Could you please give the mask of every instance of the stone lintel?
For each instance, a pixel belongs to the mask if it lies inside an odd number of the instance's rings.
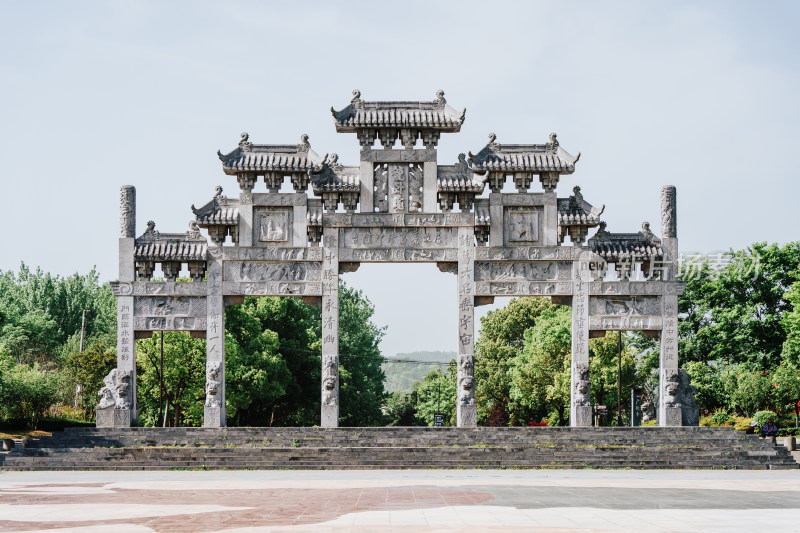
[[[330,227],[353,228],[386,227],[474,227],[474,213],[339,213],[323,215],[323,227]]]
[[[281,207],[298,206],[303,206],[307,205],[308,197],[306,193],[253,193],[253,206]]]
[[[278,281],[256,282],[226,281],[222,283],[222,292],[226,297],[237,296],[318,296],[322,294],[322,283],[319,281]]]
[[[397,150],[375,149],[367,147],[362,149],[360,155],[360,161],[365,162],[392,163],[437,162],[437,151],[434,149],[409,149]]]

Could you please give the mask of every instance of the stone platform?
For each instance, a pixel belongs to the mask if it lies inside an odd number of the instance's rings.
[[[0,466],[1,470],[126,470],[191,469],[318,469],[523,468],[744,469],[795,469],[799,466],[783,446],[728,428],[683,427],[611,428],[452,428],[394,427],[390,428],[70,428],[11,451]]]

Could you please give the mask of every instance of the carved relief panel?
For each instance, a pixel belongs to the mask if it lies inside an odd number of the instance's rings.
[[[540,243],[540,230],[542,210],[536,207],[511,207],[504,210],[504,233],[506,245],[531,245]]]
[[[311,281],[320,281],[321,275],[321,264],[314,262],[288,261],[280,262],[251,261],[225,261],[224,266],[224,281],[241,282],[260,282],[281,281],[288,282]]]
[[[272,209],[256,209],[254,215],[253,220],[254,242],[281,244],[286,245],[291,241],[293,216],[292,211],[287,209],[278,210]]]
[[[137,297],[134,302],[134,330],[139,331],[168,330],[201,330],[206,328],[206,298],[180,297]]]
[[[374,165],[373,184],[373,200],[376,213],[410,213],[423,212],[423,165],[419,163],[382,163]]]
[[[590,299],[590,311],[592,316],[629,316],[662,315],[660,297],[656,296],[592,296]]]

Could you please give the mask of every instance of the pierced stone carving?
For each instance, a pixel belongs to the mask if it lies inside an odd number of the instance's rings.
[[[221,362],[208,362],[206,368],[206,397],[205,406],[213,408],[220,408],[219,393],[220,386],[219,375],[221,368]]]
[[[412,164],[409,168],[408,180],[409,194],[409,212],[421,212],[423,208],[423,169],[422,165],[416,164]]]
[[[391,208],[392,212],[404,212],[406,209],[406,170],[400,165],[390,165],[391,197]]]
[[[130,402],[128,398],[128,394],[132,375],[130,370],[121,370],[116,368],[111,370],[104,380],[105,385],[98,393],[101,398],[101,400],[97,407],[99,409],[105,409],[111,407],[119,409],[130,409]]]

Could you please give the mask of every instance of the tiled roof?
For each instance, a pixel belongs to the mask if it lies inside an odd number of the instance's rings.
[[[469,153],[469,158],[476,173],[495,172],[531,172],[535,173],[551,171],[566,174],[574,172],[576,163],[581,155],[572,156],[560,147],[553,134],[551,143],[524,145],[507,145],[495,143],[495,137],[492,133],[490,137],[490,143],[476,154]]]
[[[347,166],[337,165],[331,166],[326,163],[319,173],[309,172],[311,182],[314,193],[318,195],[324,192],[329,192],[333,191],[342,192],[360,192],[360,168],[355,166]]]
[[[601,230],[587,242],[591,251],[599,255],[608,262],[616,262],[621,260],[638,261],[658,260],[663,258],[663,251],[660,240],[654,236],[646,236],[643,232],[635,233],[610,233],[605,231],[605,223],[601,223]]]
[[[226,155],[217,152],[219,157],[223,164],[223,169],[226,174],[234,174],[244,172],[306,172],[310,170],[319,170],[324,157],[321,157],[311,149],[306,135],[301,136],[301,143],[296,145],[258,145],[250,143],[248,134],[244,132],[238,148]]]
[[[230,199],[222,195],[222,188],[217,186],[217,192],[211,201],[196,209],[194,205],[191,206],[192,211],[195,215],[197,223],[201,226],[216,225],[238,225],[239,220],[238,211],[239,199]]]
[[[206,261],[207,245],[203,242],[158,241],[139,244],[138,242],[135,247],[135,261]]]
[[[485,183],[485,178],[476,177],[466,162],[463,154],[460,154],[458,163],[454,165],[439,165],[437,171],[437,187],[439,192],[473,192],[479,194],[483,192]]]
[[[239,217],[238,208],[221,208],[205,216],[196,218],[198,222],[201,226],[212,225],[237,225],[239,221]]]
[[[560,198],[557,200],[558,220],[558,225],[580,225],[595,226],[600,223],[600,216],[604,210],[604,205],[597,209],[584,200],[579,187],[573,188],[574,194],[568,198]]]
[[[307,224],[314,226],[321,226],[323,218],[323,210],[320,208],[309,208],[307,214]]]
[[[475,214],[475,225],[479,225],[486,226],[490,225],[491,220],[490,217],[490,213],[488,208],[478,208],[476,205]]]
[[[339,111],[331,109],[335,122],[337,132],[353,132],[363,128],[408,128],[431,129],[450,132],[458,132],[464,120],[466,110],[459,112],[447,104],[442,91],[437,92],[437,98],[431,102],[413,101],[384,101],[368,102],[360,99],[360,92],[354,91],[354,96],[350,105]]]

